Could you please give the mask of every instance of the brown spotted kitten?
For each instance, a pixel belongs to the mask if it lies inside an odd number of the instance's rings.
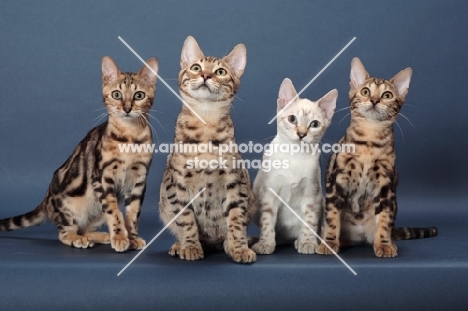
[[[102,60],[102,86],[103,98],[108,114],[108,121],[92,129],[78,145],[64,164],[56,170],[51,183],[44,199],[35,210],[22,215],[7,219],[0,220],[0,231],[12,230],[37,225],[49,218],[58,228],[60,241],[64,244],[79,248],[92,247],[95,243],[110,244],[115,251],[122,252],[128,249],[142,249],[146,242],[138,236],[138,221],[146,186],[146,178],[152,157],[152,153],[121,153],[118,144],[125,143],[152,144],[152,135],[147,116],[152,105],[155,92],[156,76],[145,66],[137,73],[122,73],[110,57],[105,56]],[[146,62],[156,73],[159,63],[153,58]],[[96,231],[105,222],[111,233]],[[120,202],[124,202],[126,213],[125,220],[119,208]]]
[[[210,143],[215,147],[235,143],[233,122],[230,116],[230,109],[246,64],[246,47],[242,44],[238,44],[231,53],[223,58],[205,57],[194,38],[190,36],[185,40],[181,55],[181,70],[179,74],[179,83],[180,93],[185,102],[207,123],[205,124],[189,109],[184,105],[177,119],[175,135],[175,144],[188,146],[190,144],[197,147],[191,150],[175,151],[168,156],[167,164],[160,190],[160,216],[167,225],[202,188],[207,188],[169,227],[178,240],[170,249],[169,254],[187,260],[198,260],[204,258],[203,246],[224,243],[224,251],[236,262],[248,263],[256,261],[256,255],[247,245],[247,225],[254,206],[253,197],[248,171],[244,168],[233,167],[233,159],[241,159],[237,149],[233,148],[219,156],[217,148],[206,151],[202,148]],[[209,166],[200,164],[202,160],[212,161]]]
[[[351,64],[350,98],[351,122],[344,137],[340,140],[340,144],[355,144],[355,153],[335,153],[331,157],[326,176],[326,205],[323,238],[336,253],[341,245],[367,242],[372,244],[376,257],[397,257],[397,249],[394,240],[432,237],[437,235],[437,228],[395,228],[394,223],[397,211],[396,193],[397,179],[395,164],[393,125],[407,94],[412,73],[411,68],[404,69],[390,80],[370,77],[359,59],[354,57]],[[331,254],[332,252],[322,243],[318,249],[318,253]]]

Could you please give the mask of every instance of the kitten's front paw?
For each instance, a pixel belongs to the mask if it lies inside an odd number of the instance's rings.
[[[309,240],[310,241],[306,240],[306,241],[295,240],[294,245],[298,253],[305,254],[315,254],[318,247],[317,243],[314,242]]]
[[[137,238],[131,239],[129,240],[130,244],[129,249],[135,250],[139,250],[146,246],[146,241],[139,237],[135,237]]]
[[[246,248],[244,249],[234,251],[231,255],[228,254],[232,259],[234,262],[241,263],[252,263],[256,261],[256,253],[250,249]]]
[[[374,246],[374,252],[377,257],[390,258],[396,257],[397,255],[397,249],[396,245],[392,242],[391,244],[385,244],[375,243]]]
[[[200,260],[204,258],[204,253],[202,248],[201,247],[193,246],[190,246],[186,247],[180,247],[179,251],[179,258],[183,260],[189,260],[193,261],[196,260]]]
[[[318,254],[327,255],[331,255],[334,253],[322,242],[316,250],[316,251]],[[338,253],[339,249],[339,243],[336,241],[326,241],[327,245],[337,253]]]
[[[239,243],[240,244],[233,245],[235,244],[229,241],[230,240],[225,240],[224,243],[224,249],[226,254],[234,261],[238,263],[251,263],[255,262],[257,257],[255,252],[247,247],[245,244],[245,246]]]
[[[172,256],[179,256],[180,259],[187,260],[199,260],[204,258],[204,253],[202,248],[201,247],[191,246],[182,248],[180,242],[175,242],[171,247],[168,253]]]
[[[260,241],[258,242],[252,246],[252,250],[257,254],[271,254],[274,252],[275,248],[275,243],[269,243],[265,241]]]
[[[124,252],[129,248],[130,244],[129,240],[126,235],[120,234],[118,235],[116,235],[111,238],[111,247],[117,252]]]

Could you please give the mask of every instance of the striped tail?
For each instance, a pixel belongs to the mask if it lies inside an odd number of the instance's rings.
[[[435,227],[417,228],[395,227],[394,227],[392,231],[392,238],[395,240],[405,240],[414,239],[427,238],[434,237],[438,235],[438,229]]]
[[[47,217],[44,207],[42,202],[37,208],[25,214],[13,217],[0,220],[0,231],[10,231],[28,227],[39,225],[43,223]]]

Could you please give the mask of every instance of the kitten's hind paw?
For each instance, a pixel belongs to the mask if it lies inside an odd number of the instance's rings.
[[[64,232],[59,234],[59,239],[63,244],[77,248],[89,248],[94,246],[94,241],[90,238],[86,236],[79,235],[75,233]]]
[[[131,239],[129,240],[130,244],[129,249],[135,250],[139,250],[146,246],[146,241],[139,237],[135,237],[137,238]]]
[[[260,241],[258,242],[252,246],[252,250],[257,254],[271,254],[274,252],[275,248],[275,243],[268,243],[265,241]]]
[[[110,244],[110,234],[106,232],[88,232],[84,235],[90,240],[94,242],[94,243],[105,244]]]
[[[78,238],[72,241],[72,246],[76,248],[81,248],[85,249],[86,248],[90,248],[94,246],[94,244],[93,240],[85,236],[80,237],[82,238]]]
[[[334,253],[322,242],[316,250],[316,251],[318,254],[327,255],[331,255]],[[326,241],[327,245],[337,253],[338,253],[339,249],[339,243],[334,241]]]
[[[395,244],[393,243],[391,244],[380,244],[374,245],[374,252],[377,257],[382,258],[390,258],[397,257],[397,248]]]
[[[129,248],[130,244],[129,240],[126,235],[118,234],[120,235],[115,235],[115,236],[111,238],[111,247],[117,252],[124,252]]]
[[[295,240],[294,245],[298,253],[303,254],[315,254],[318,247],[318,246],[315,242],[309,241],[303,241]]]

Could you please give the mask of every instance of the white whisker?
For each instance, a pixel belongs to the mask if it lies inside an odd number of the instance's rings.
[[[144,126],[145,125],[147,124],[150,128],[152,133],[156,136],[157,143],[159,146],[159,138],[157,133],[154,128],[149,121],[144,115],[140,115],[139,120],[143,122]],[[148,113],[147,115],[149,115]]]
[[[346,110],[350,109],[350,107],[346,107],[339,109],[334,112],[336,113]]]
[[[105,112],[101,114],[95,118],[95,121],[94,126],[96,126],[103,118],[107,117],[108,113],[109,112]]]
[[[148,116],[156,121],[165,132],[167,131],[165,129],[157,118],[149,114],[148,115]]]
[[[403,118],[407,120],[410,125],[415,129],[416,129],[416,128],[411,121],[410,121],[408,117],[401,113],[399,113],[397,114],[403,117]]]
[[[263,140],[263,141],[268,140],[276,136],[276,134],[271,136],[270,136],[264,139]]]
[[[351,115],[351,112],[348,113],[340,120],[338,124],[342,124],[341,123],[346,117]]]
[[[392,118],[394,122],[397,126],[399,129],[402,136],[403,141],[404,139],[404,135],[402,129],[399,124],[396,120],[397,119],[385,110],[387,109],[382,109],[382,110],[387,116],[388,117]]]

